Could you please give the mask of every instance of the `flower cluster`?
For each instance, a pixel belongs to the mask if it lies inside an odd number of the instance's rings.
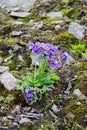
[[[46,58],[49,63],[50,68],[53,69],[60,68],[62,66],[62,62],[65,60],[67,60],[67,56],[65,52],[61,52],[59,51],[57,46],[49,43],[44,43],[37,42],[33,43],[30,43],[29,46],[29,50],[31,50],[33,55],[36,57],[36,56],[42,58],[39,56],[43,56],[45,60]]]
[[[26,87],[25,92],[26,96],[29,101],[33,101],[34,99],[33,93],[36,93],[37,91],[38,90],[27,88]]]
[[[29,102],[30,100],[30,102],[34,101],[34,93],[35,93],[39,92],[35,89],[26,88],[25,91],[26,96]],[[48,92],[52,92],[53,91],[52,88],[47,88],[46,91]]]

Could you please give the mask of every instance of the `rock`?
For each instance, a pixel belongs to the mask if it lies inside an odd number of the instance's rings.
[[[57,119],[57,117],[50,109],[49,111],[50,114],[53,118]]]
[[[43,21],[39,21],[39,22],[34,23],[34,26],[30,29],[39,29],[43,27]]]
[[[18,59],[20,62],[24,62],[24,60],[22,56],[20,55],[19,54]]]
[[[9,67],[5,66],[0,66],[0,74],[5,73],[3,72],[9,71]]]
[[[75,89],[73,92],[73,95],[80,99],[86,99],[86,96],[84,94],[83,95],[79,89]]]
[[[47,2],[51,2],[53,0],[42,0],[41,3],[43,4]]]
[[[10,11],[13,10],[23,10],[28,11],[32,8],[33,8],[36,1],[37,0],[21,0],[21,2],[18,0],[0,0],[0,3],[2,7],[4,7]]]
[[[12,36],[19,36],[23,34],[23,32],[21,31],[12,31]]]
[[[66,53],[67,57],[66,63],[69,65],[74,61],[74,58],[66,52],[65,55]]]
[[[77,105],[80,106],[81,104],[80,100],[79,102],[78,100]]]
[[[27,118],[22,118],[19,123],[21,125],[25,123],[31,123],[31,120]]]
[[[85,31],[84,26],[82,26],[77,23],[71,23],[71,24],[68,30],[69,33],[74,35],[77,39],[82,40],[84,37],[84,33]]]
[[[87,0],[84,0],[84,3],[87,7]]]
[[[69,119],[74,119],[75,115],[71,114],[73,113],[69,113],[65,116]]]
[[[53,18],[59,17],[62,18],[62,12],[60,11],[58,12],[51,12],[47,14],[48,17]]]
[[[24,23],[20,21],[15,21],[11,24],[16,25],[22,25]]]
[[[60,25],[56,25],[55,28],[55,30],[61,30],[62,29]]]
[[[12,12],[11,11],[10,16],[14,17],[23,18],[27,17],[32,13],[26,12]]]
[[[51,110],[54,110],[52,111],[56,113],[60,111],[60,109],[58,109],[58,108],[54,103],[51,108]]]
[[[10,90],[14,90],[18,85],[17,80],[11,73],[7,72],[6,72],[0,75],[0,81],[3,86],[10,91]]]
[[[3,61],[2,57],[0,57],[0,65],[1,65]]]
[[[14,117],[10,115],[8,115],[7,118],[11,120],[14,120]]]
[[[30,18],[29,23],[31,26],[34,25],[34,21],[35,20],[31,19]]]

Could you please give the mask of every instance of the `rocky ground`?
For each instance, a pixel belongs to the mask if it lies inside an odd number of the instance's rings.
[[[21,2],[18,0],[13,1],[11,0],[0,0],[0,130],[18,130],[16,129],[25,130],[83,130],[87,130],[87,0],[21,0]],[[55,87],[52,93],[46,99],[46,103],[44,98],[42,103],[36,103],[33,107],[26,104],[26,103],[21,92],[20,92],[15,89],[17,85],[17,79],[20,79],[20,76],[24,74],[28,71],[30,71],[30,66],[31,60],[29,56],[28,45],[29,42],[33,42],[35,41],[41,41],[48,42],[52,43],[56,45],[62,50],[67,52],[69,56],[66,66],[59,71],[58,74],[61,80]]]

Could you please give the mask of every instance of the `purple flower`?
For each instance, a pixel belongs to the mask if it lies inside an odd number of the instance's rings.
[[[51,69],[55,69],[57,66],[57,62],[53,59],[51,59],[50,62],[50,67]]]
[[[29,93],[37,92],[37,90],[35,89],[26,88],[25,91],[26,94]]]
[[[34,43],[29,43],[29,50],[32,50],[34,47]]]
[[[47,43],[43,45],[43,49],[49,51],[51,48],[51,44],[49,43]]]
[[[29,90],[31,89],[27,88],[25,89],[25,93],[29,93]]]
[[[60,61],[57,62],[57,66],[59,69],[62,65],[62,62]]]
[[[58,53],[58,47],[57,46],[53,46],[52,48],[53,52]]]
[[[44,113],[40,113],[39,116],[39,117],[43,118],[44,117]]]
[[[45,55],[48,59],[52,58],[55,58],[55,56],[53,52],[51,51],[47,52],[44,52],[44,57]]]
[[[42,50],[40,46],[40,42],[36,42],[32,51],[34,54],[39,55],[40,54]]]
[[[60,58],[63,60],[67,60],[67,55],[63,52],[61,53],[60,54]]]
[[[32,101],[34,98],[32,94],[31,93],[27,93],[26,96],[29,101]]]
[[[46,91],[51,92],[53,91],[52,88],[47,88]]]

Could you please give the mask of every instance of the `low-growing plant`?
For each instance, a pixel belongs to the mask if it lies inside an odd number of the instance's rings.
[[[30,43],[29,45],[29,49],[31,52],[31,57],[32,61],[31,68],[31,72],[29,72],[23,76],[22,75],[22,80],[19,80],[20,87],[18,87],[25,91],[24,92],[26,96],[26,97],[30,104],[32,104],[42,99],[43,95],[47,95],[48,93],[53,91],[54,85],[54,83],[58,83],[59,79],[59,77],[56,73],[56,69],[58,69],[62,67],[62,65],[67,58],[67,54],[63,52],[61,52],[59,51],[57,46],[54,45],[49,43],[44,43],[37,42],[33,43]]]
[[[13,39],[9,39],[8,41],[7,39],[7,43],[10,45],[14,44],[14,40]]]
[[[76,45],[72,45],[72,49],[76,51],[85,51],[86,47],[85,49],[85,44],[80,44]]]

